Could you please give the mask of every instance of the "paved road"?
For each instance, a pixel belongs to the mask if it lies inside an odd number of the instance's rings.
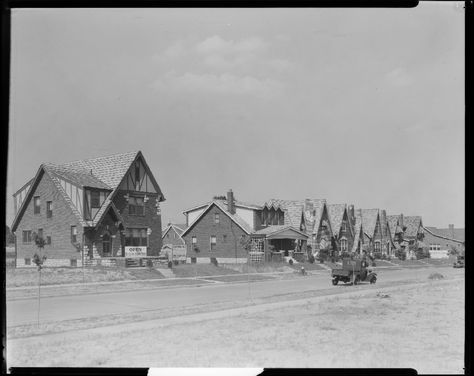
[[[338,291],[345,288],[341,286],[332,286],[329,272],[322,272],[314,275],[292,279],[275,280],[247,283],[206,285],[198,287],[185,287],[140,291],[130,291],[109,293],[53,297],[41,299],[41,322],[48,321],[66,320],[125,313],[132,313],[169,308],[187,307],[202,304],[209,304],[240,301],[274,296],[275,295],[318,290],[331,290]],[[383,283],[388,282],[405,281],[411,279],[427,280],[429,274],[438,271],[446,276],[464,275],[464,269],[454,269],[450,267],[428,268],[395,270],[383,269],[377,270],[379,281]],[[38,303],[36,299],[7,301],[7,325],[12,326],[37,322],[37,307]]]

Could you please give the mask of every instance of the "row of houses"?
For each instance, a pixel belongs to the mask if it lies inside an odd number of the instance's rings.
[[[163,247],[184,247],[189,260],[195,262],[208,262],[211,258],[232,262],[246,261],[249,250],[262,251],[273,249],[287,254],[304,255],[309,248],[313,254],[328,252],[380,253],[390,255],[400,248],[411,250],[423,245],[425,235],[436,236],[436,229],[423,228],[421,217],[392,216],[379,209],[355,209],[354,205],[328,203],[325,199],[285,200],[271,199],[259,205],[238,201],[230,189],[225,196],[217,196],[208,202],[184,210],[185,224],[170,224],[162,231],[160,204],[166,199],[142,153],[137,151],[59,164],[43,163],[34,175],[13,195],[15,216],[11,229],[15,237],[16,266],[32,266],[32,259],[38,249],[35,243],[35,233],[46,240],[47,264],[53,266],[77,266],[99,260],[102,264],[122,258],[145,257],[158,257]],[[447,236],[456,245],[464,244],[452,236]]]
[[[216,196],[210,201],[182,211],[187,221],[181,225],[169,223],[163,231],[163,244],[168,247],[177,246],[186,247],[188,258],[191,262],[207,262],[213,257],[222,262],[246,262],[249,250],[262,252],[266,250],[281,251],[284,255],[306,257],[310,254],[317,256],[323,253],[329,256],[340,255],[345,253],[394,256],[398,249],[406,252],[407,257],[415,257],[416,250],[433,248],[431,243],[426,244],[425,233],[439,241],[438,231],[424,228],[421,216],[387,215],[384,209],[355,209],[354,205],[329,203],[324,199],[287,200],[271,199],[260,205],[240,201],[235,198],[233,191],[229,190],[226,196]],[[451,237],[451,242],[459,248],[463,246],[464,241]]]

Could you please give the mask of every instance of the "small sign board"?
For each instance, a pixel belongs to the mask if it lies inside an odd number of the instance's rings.
[[[138,257],[147,256],[147,247],[129,246],[127,247],[125,247],[125,256],[128,257]]]

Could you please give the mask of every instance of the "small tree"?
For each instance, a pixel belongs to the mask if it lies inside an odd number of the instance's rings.
[[[39,254],[35,253],[33,257],[33,262],[37,265],[38,273],[39,271],[38,288],[38,309],[37,320],[39,326],[40,306],[40,297],[41,275],[41,271],[44,263],[46,259],[46,255],[43,255],[43,250],[46,243],[44,238],[41,236],[35,233],[33,233],[33,238],[34,236],[35,243],[38,248],[38,250]]]

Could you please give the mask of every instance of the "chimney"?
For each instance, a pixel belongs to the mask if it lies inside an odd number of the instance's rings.
[[[93,175],[93,171],[94,170],[90,169],[90,175]]]
[[[400,214],[399,219],[399,224],[402,229],[403,229],[404,225],[403,220],[403,214]]]
[[[314,209],[314,206],[310,199],[305,199],[305,203],[304,208],[305,211],[310,211],[312,213]]]
[[[357,209],[356,212],[358,216],[362,216],[362,209]]]
[[[229,213],[234,214],[235,214],[235,207],[234,196],[231,188],[227,193],[227,206]]]
[[[454,239],[454,224],[449,224],[449,233],[452,239],[453,237]]]

